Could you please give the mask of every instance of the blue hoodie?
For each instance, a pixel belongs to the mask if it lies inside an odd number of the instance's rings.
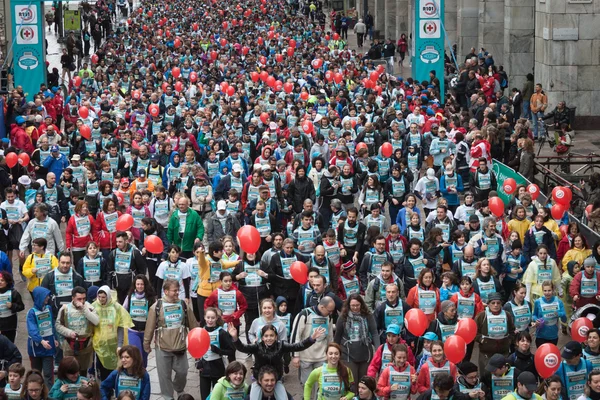
[[[176,151],[172,151],[170,157],[170,161],[168,165],[164,169],[162,181],[163,187],[168,188],[170,183],[169,176],[169,171],[171,167],[177,168],[181,166],[181,162],[175,163],[174,160],[174,156],[180,154]],[[181,161],[181,156],[180,159]]]
[[[55,344],[55,338],[57,337],[55,327],[55,322],[50,305],[44,304],[46,299],[51,296],[50,289],[39,286],[35,288],[34,287],[32,295],[34,303],[34,307],[29,310],[27,316],[28,346],[28,353],[30,357],[53,357],[56,351]],[[37,319],[36,314],[44,311],[49,313],[52,334],[41,337]],[[46,340],[51,344],[51,349],[45,349],[41,344],[41,340]]]

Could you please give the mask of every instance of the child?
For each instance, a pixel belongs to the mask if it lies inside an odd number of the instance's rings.
[[[8,369],[8,383],[5,387],[4,390],[7,396],[8,400],[19,400],[22,388],[22,384],[21,382],[25,374],[25,368],[21,363],[16,363],[11,365]]]
[[[442,285],[440,291],[440,302],[450,299],[454,294],[459,292],[458,277],[452,272],[446,272],[441,275],[442,281]]]
[[[457,305],[457,310],[458,318],[476,318],[474,317],[485,309],[479,295],[475,293],[472,284],[472,279],[468,276],[464,275],[460,281],[460,290],[452,295],[450,299],[453,302]]]
[[[433,342],[439,340],[437,335],[432,332],[427,332],[422,336],[423,342],[423,346],[422,350],[420,354],[416,356],[416,359],[415,363],[417,374],[420,373],[421,368],[423,364],[425,364],[431,355],[431,347]]]
[[[228,191],[228,198],[226,202],[227,204],[227,212],[232,214],[239,219],[238,220],[242,221],[241,204],[239,200],[239,192],[233,188]]]
[[[341,252],[339,243],[336,239],[336,233],[337,225],[335,229],[328,229],[326,233],[325,240],[322,242],[326,252],[326,257],[335,265],[336,273],[339,277],[342,264],[341,256]]]
[[[87,379],[82,378],[80,375],[80,365],[76,358],[71,356],[66,356],[61,361],[58,368],[57,378],[54,383],[51,390],[50,389],[49,397],[55,400],[59,400],[76,398],[76,394],[79,388],[84,385],[87,385]]]
[[[356,275],[356,265],[351,259],[343,264],[342,271],[338,279],[338,283],[337,285],[338,291],[337,296],[342,300],[346,300],[351,294],[358,293],[364,293],[364,290],[361,289],[360,281]]]
[[[561,285],[563,289],[563,294],[562,299],[564,304],[567,317],[567,324],[561,324],[563,333],[567,335],[567,327],[568,321],[570,321],[573,310],[573,300],[569,293],[570,286],[573,279],[575,275],[581,271],[581,265],[577,261],[573,260],[567,263],[567,269],[562,275]]]
[[[27,318],[27,326],[28,342],[27,346],[32,368],[43,372],[45,382],[47,387],[51,387],[54,377],[54,358],[58,344],[56,339],[55,320],[49,304],[51,295],[50,289],[39,286],[33,289],[32,295],[34,306],[28,311]]]
[[[240,327],[240,318],[246,311],[248,307],[245,296],[233,285],[233,278],[231,272],[224,271],[220,273],[219,279],[221,283],[220,288],[215,289],[205,301],[204,306],[205,310],[210,307],[214,307],[220,309],[222,312],[222,319],[228,324],[232,324],[236,327]]]
[[[508,301],[517,281],[522,279],[523,274],[527,267],[527,261],[521,253],[522,247],[521,239],[515,238],[510,245],[510,251],[507,255],[503,273],[505,274],[502,284],[505,296],[504,302]],[[511,236],[517,233],[516,232],[512,232]]]
[[[97,286],[99,287],[108,284],[107,271],[107,266],[106,261],[99,252],[99,247],[95,242],[91,241],[86,244],[86,255],[80,259],[76,268],[77,272],[83,277],[86,284],[90,286]]]
[[[534,321],[533,326],[537,327],[536,338],[536,347],[540,347],[542,344],[549,343],[558,344],[558,323],[559,319],[566,323],[567,320],[563,302],[555,296],[555,287],[552,281],[546,280],[541,285],[543,296],[535,300],[532,320]]]
[[[291,313],[287,312],[288,310],[288,305],[287,300],[284,296],[279,296],[276,300],[277,311],[277,315],[280,320],[286,325],[287,332],[291,332]],[[285,374],[289,373],[289,365],[291,361],[291,357],[289,353],[285,353],[283,358],[284,362],[284,372]]]
[[[44,383],[44,379],[41,374],[38,370],[33,369],[26,374],[22,389],[23,398],[29,400],[47,400],[49,395],[48,388]]]
[[[389,324],[385,333],[385,342],[377,348],[370,363],[366,374],[371,377],[375,377],[383,371],[392,361],[392,348],[398,344],[406,344],[406,341],[400,336],[401,329],[399,325],[395,324]],[[412,349],[408,346],[407,359],[410,365],[415,365],[415,358]],[[432,335],[437,337],[434,333]]]

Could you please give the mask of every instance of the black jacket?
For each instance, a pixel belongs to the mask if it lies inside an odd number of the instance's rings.
[[[16,345],[12,342],[5,336],[0,334],[0,370],[5,371],[8,377],[8,368],[12,365],[16,363],[22,363],[22,356],[19,350]],[[0,387],[4,387],[6,384],[6,379],[2,379],[0,382]]]
[[[225,375],[225,366],[222,357],[218,358],[220,359],[210,361],[200,358],[197,363],[197,366],[200,371],[200,376],[210,378],[217,379]],[[219,347],[211,343],[211,351],[221,356],[225,356],[231,357],[235,355],[235,349],[233,345],[232,339],[228,332],[224,329],[219,330]],[[211,328],[205,327],[206,330],[210,332],[214,331],[216,327]]]
[[[302,179],[297,177],[289,184],[288,191],[289,198],[291,199],[294,212],[301,213],[303,209],[303,204],[306,199],[311,199],[314,203],[316,200],[315,191],[313,181],[304,176]]]
[[[5,318],[0,318],[0,331],[9,331],[17,329],[17,313],[24,310],[24,304],[21,297],[20,293],[14,288],[12,290],[10,288],[6,288],[0,291],[0,293],[4,293],[9,290],[11,290],[11,308],[10,309],[12,313],[11,315]]]
[[[301,351],[307,349],[315,343],[311,336],[300,342],[292,344],[285,341],[278,341],[271,346],[268,346],[261,341],[257,343],[247,345],[241,342],[239,339],[233,342],[236,349],[245,353],[254,355],[255,361],[252,368],[254,377],[258,380],[258,374],[262,366],[267,365],[274,367],[277,372],[277,381],[283,376],[283,357],[285,353],[291,353]]]
[[[71,301],[72,297],[70,292],[68,296],[58,297],[57,295],[55,283],[55,272],[59,269],[54,269],[45,275],[42,281],[40,286],[44,287],[50,290],[52,294],[52,303],[51,301],[53,315],[58,315],[58,311],[61,306],[61,302],[67,302]],[[74,268],[71,268],[73,281],[72,286],[75,287],[79,286],[82,287],[86,287],[83,277],[76,272]]]

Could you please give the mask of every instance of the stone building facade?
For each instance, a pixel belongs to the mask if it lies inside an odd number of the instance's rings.
[[[459,64],[474,46],[478,51],[482,46],[493,55],[496,65],[503,65],[509,75],[511,87],[522,88],[528,73],[534,73],[536,83],[541,83],[549,97],[550,107],[554,107],[562,99],[571,107],[577,106],[577,117],[600,117],[600,0],[445,0],[444,24],[447,36],[446,48],[451,44],[457,44],[457,59]],[[374,18],[379,37],[398,39],[401,33],[408,33],[414,29],[413,21],[415,0],[367,0],[368,7]],[[365,2],[357,2],[361,16]]]

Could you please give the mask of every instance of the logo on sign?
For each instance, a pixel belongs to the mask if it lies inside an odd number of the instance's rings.
[[[427,1],[427,0],[421,3],[420,16],[422,18],[432,18],[436,17],[438,13],[438,9],[436,3],[433,1]]]
[[[420,58],[423,63],[430,64],[435,63],[440,59],[440,55],[438,51],[432,46],[427,46],[421,51],[420,56]]]
[[[15,20],[17,24],[37,24],[37,11],[38,9],[36,5],[15,5]]]
[[[439,20],[421,20],[421,38],[439,38],[441,37],[439,24]]]
[[[19,30],[16,40],[16,44],[36,44],[39,42],[38,35],[38,27],[35,25],[23,25]]]
[[[21,20],[22,23],[30,23],[34,20],[35,16],[35,13],[33,9],[29,8],[24,8],[19,12],[19,16]]]
[[[32,53],[34,52],[23,52],[23,54],[18,58],[18,62],[17,63],[19,67],[20,68],[24,70],[32,70],[36,68],[39,64],[38,58]]]

